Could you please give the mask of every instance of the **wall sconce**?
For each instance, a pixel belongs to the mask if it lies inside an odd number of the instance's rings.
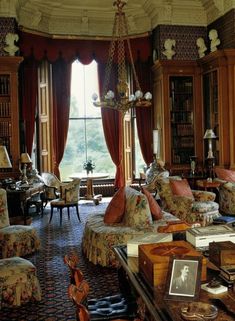
[[[12,166],[7,150],[5,146],[0,145],[0,168],[3,169],[12,168]]]
[[[28,184],[27,175],[27,168],[28,164],[31,164],[32,162],[30,157],[28,153],[22,153],[20,159],[20,170],[22,174],[21,180],[21,184]],[[23,170],[21,167],[23,164]]]
[[[208,139],[208,154],[207,158],[214,158],[212,147],[212,139],[216,139],[216,136],[213,130],[211,129],[207,129],[204,135],[204,139]]]

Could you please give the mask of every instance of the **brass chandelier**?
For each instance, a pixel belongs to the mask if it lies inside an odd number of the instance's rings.
[[[120,111],[123,113],[127,112],[130,108],[141,107],[147,107],[151,106],[152,93],[148,92],[143,96],[135,69],[128,32],[127,20],[122,8],[126,5],[126,1],[118,0],[113,2],[113,6],[117,6],[117,11],[115,14],[112,37],[109,49],[108,58],[105,71],[104,84],[100,101],[98,101],[98,96],[95,92],[92,96],[94,106],[99,107],[109,108]],[[126,40],[130,61],[130,65],[133,73],[133,77],[137,91],[133,94],[130,94],[129,88],[127,82],[127,71],[125,57],[125,42]],[[114,92],[108,88],[113,65],[113,63],[116,48],[117,62],[117,72],[118,76],[117,85],[117,90],[116,97]]]

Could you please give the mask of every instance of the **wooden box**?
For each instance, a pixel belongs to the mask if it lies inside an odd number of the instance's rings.
[[[167,275],[170,258],[173,255],[177,255],[178,257],[191,256],[197,257],[200,256],[202,257],[202,267],[201,280],[204,281],[207,279],[207,261],[205,257],[199,252],[195,250],[193,246],[185,241],[171,241],[173,242],[168,242],[152,244],[147,244],[139,245],[139,271],[146,280],[151,286],[155,286],[167,283],[166,282]]]
[[[224,241],[220,242],[213,242],[209,243],[209,258],[212,263],[219,267],[222,266],[231,265],[235,265],[235,245],[233,242],[229,241]]]

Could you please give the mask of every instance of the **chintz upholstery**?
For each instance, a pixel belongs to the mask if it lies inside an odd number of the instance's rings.
[[[105,224],[104,219],[105,213],[96,214],[89,217],[86,223],[83,235],[82,244],[83,252],[85,255],[92,263],[104,266],[119,266],[113,250],[113,246],[118,245],[125,244],[133,238],[138,236],[143,235],[147,232],[157,232],[158,227],[164,225],[169,221],[179,220],[170,213],[162,212],[162,219],[154,220],[152,216],[147,198],[144,194],[130,187],[125,187],[125,212],[121,222],[112,224]]]
[[[5,189],[0,189],[0,258],[6,258],[16,256],[25,256],[34,252],[40,248],[40,241],[36,231],[32,226],[18,225],[10,225],[9,220],[7,204],[7,198]]]
[[[27,302],[32,301],[41,301],[41,291],[38,279],[36,275],[36,267],[29,261],[25,259],[18,257],[13,257],[11,258],[1,259],[0,262],[0,309],[3,307],[10,307],[19,306]]]
[[[235,184],[234,182],[230,182],[219,179],[216,179],[216,181],[220,182],[221,185],[220,185],[218,189],[219,193],[219,204],[221,213],[229,215],[235,215]]]
[[[54,208],[58,209],[60,213],[60,225],[62,225],[62,220],[63,208],[67,208],[68,216],[69,219],[70,217],[70,208],[75,206],[78,219],[80,221],[79,211],[78,204],[80,197],[80,187],[81,179],[73,179],[73,181],[68,183],[61,186],[60,187],[60,198],[55,199],[50,202],[51,210],[50,221],[48,222],[51,222],[53,215]]]
[[[180,219],[189,223],[199,222],[203,225],[209,225],[214,218],[220,216],[219,211],[219,204],[214,201],[216,196],[214,192],[196,190],[192,190],[192,197],[187,196],[183,195],[182,196],[173,194],[170,184],[170,180],[181,179],[180,177],[170,177],[157,180],[157,187],[159,196],[161,200],[162,208],[166,211],[171,213]]]

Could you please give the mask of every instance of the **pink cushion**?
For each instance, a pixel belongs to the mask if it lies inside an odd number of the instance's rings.
[[[235,171],[221,168],[216,168],[215,170],[216,174],[219,179],[224,180],[230,182],[235,182]]]
[[[162,212],[160,207],[157,202],[152,195],[146,188],[142,187],[142,192],[147,198],[149,205],[153,220],[158,220],[162,218]]]
[[[184,196],[193,198],[193,194],[188,182],[187,179],[184,179],[180,180],[170,180],[170,187],[173,195],[180,196]]]
[[[104,219],[104,223],[108,224],[112,224],[121,222],[125,211],[125,187],[121,187],[114,195],[107,208],[105,212]]]

